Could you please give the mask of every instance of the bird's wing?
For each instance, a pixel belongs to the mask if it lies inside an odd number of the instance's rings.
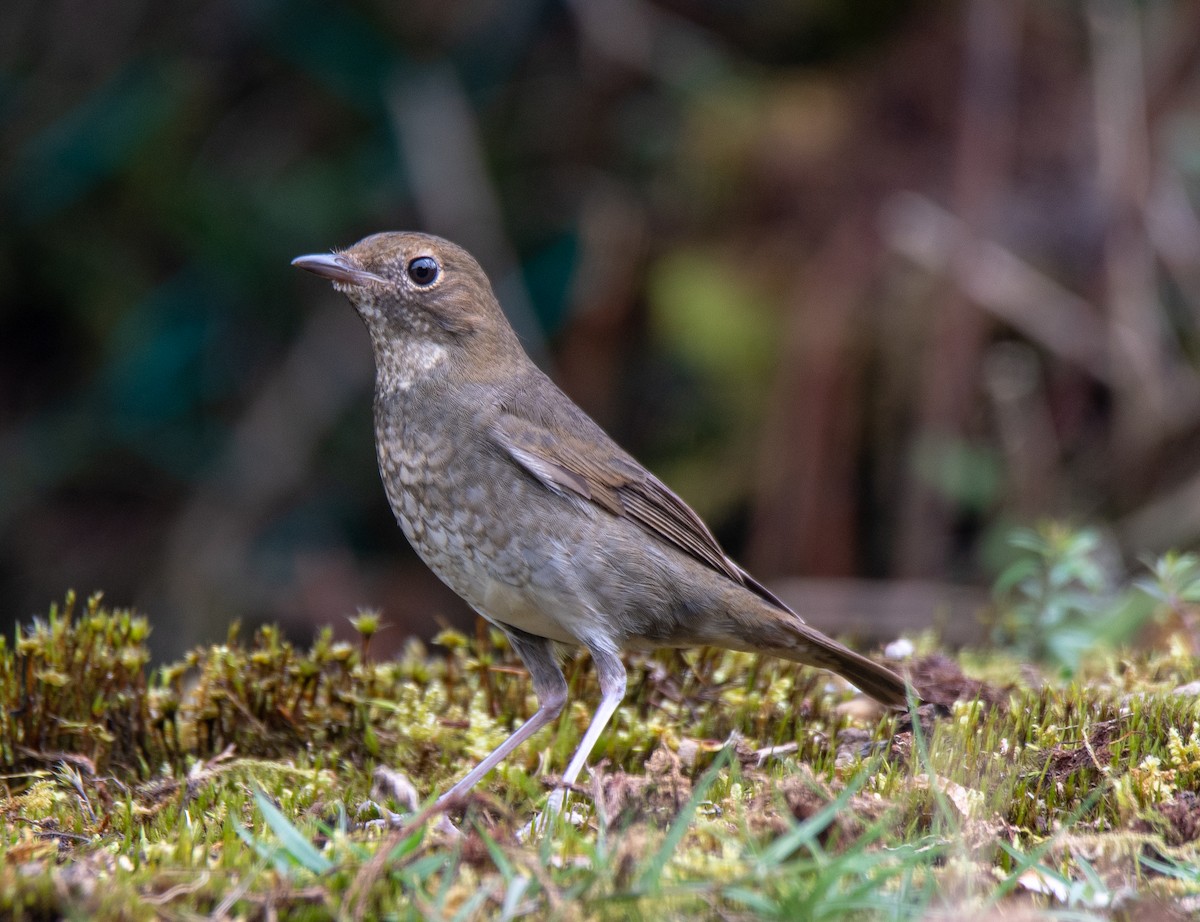
[[[549,431],[541,425],[507,413],[494,422],[491,435],[507,454],[547,488],[561,495],[574,494],[617,516],[629,517],[654,537],[669,543],[783,608],[780,602],[727,557],[703,521],[682,499],[613,443],[596,427],[599,438],[583,441]]]

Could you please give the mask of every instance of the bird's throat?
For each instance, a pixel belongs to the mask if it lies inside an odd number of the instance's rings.
[[[376,342],[374,351],[377,371],[377,386],[385,392],[407,391],[436,375],[448,359],[449,353],[447,346],[429,339],[406,339],[398,342],[393,339],[382,348],[380,343]]]

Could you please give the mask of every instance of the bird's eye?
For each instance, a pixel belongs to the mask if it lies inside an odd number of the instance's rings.
[[[433,283],[438,276],[439,266],[436,260],[431,257],[425,256],[413,259],[409,264],[407,269],[410,279],[419,286],[427,286]]]

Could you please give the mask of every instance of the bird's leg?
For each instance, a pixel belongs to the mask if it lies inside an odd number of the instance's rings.
[[[510,643],[530,673],[535,694],[539,703],[538,710],[524,723],[464,777],[438,799],[438,804],[445,804],[467,793],[493,768],[532,735],[559,715],[567,699],[567,683],[556,659],[552,641],[509,628],[504,628]]]
[[[615,652],[588,644],[588,648],[596,668],[602,693],[602,697],[594,716],[586,731],[563,776],[562,786],[553,791],[547,803],[543,816],[548,817],[561,811],[570,786],[574,784],[601,734],[625,696],[627,678],[624,666],[620,658]]]

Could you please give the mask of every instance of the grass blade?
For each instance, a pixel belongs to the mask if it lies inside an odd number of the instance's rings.
[[[685,835],[700,804],[705,798],[721,772],[731,761],[732,746],[725,746],[697,784],[689,800],[675,819],[666,837],[658,850],[650,859],[645,869],[638,879],[638,890],[649,890],[658,887],[663,870]]]
[[[274,804],[260,788],[253,791],[256,804],[265,821],[275,834],[284,850],[297,864],[315,874],[324,874],[333,867],[333,863],[322,854],[292,823]]]

